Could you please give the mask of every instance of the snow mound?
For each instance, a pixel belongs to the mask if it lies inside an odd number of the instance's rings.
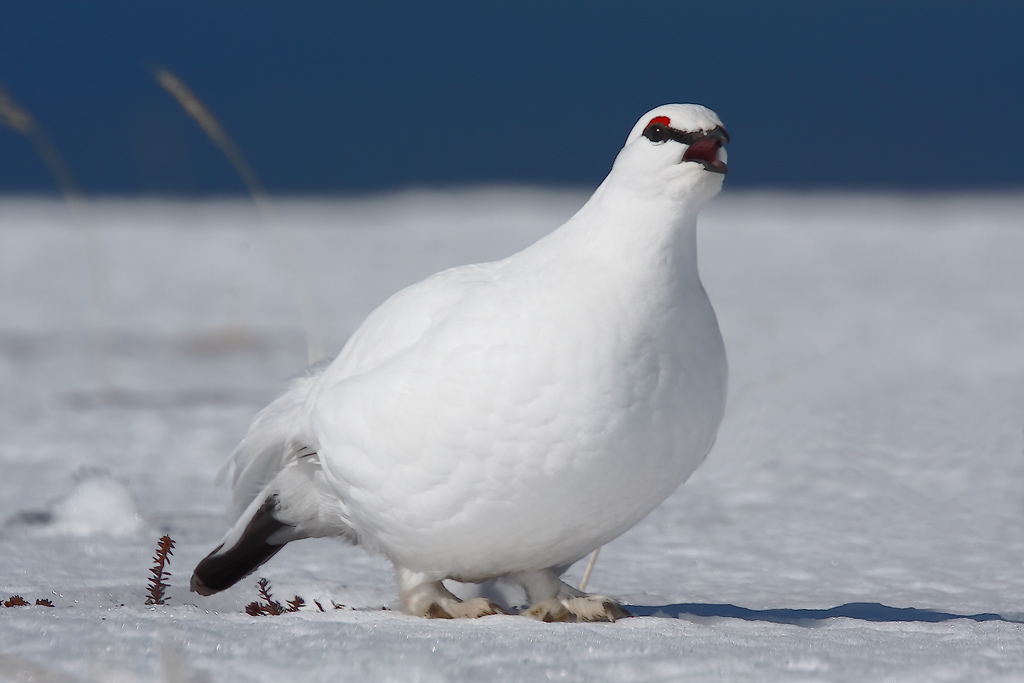
[[[49,522],[38,530],[40,535],[53,536],[81,536],[104,535],[119,537],[136,535],[144,528],[144,522],[126,485],[108,473],[102,472],[88,472],[77,477],[77,484],[68,495],[57,500],[53,505]]]

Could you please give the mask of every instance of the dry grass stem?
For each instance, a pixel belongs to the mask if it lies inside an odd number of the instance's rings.
[[[0,123],[8,126],[26,136],[53,177],[67,204],[75,222],[80,227],[85,240],[90,278],[94,356],[95,367],[100,396],[108,400],[112,394],[111,366],[109,361],[108,320],[109,305],[106,280],[106,269],[102,257],[94,217],[70,168],[45,131],[24,107],[14,100],[4,86],[0,83]]]
[[[599,555],[600,547],[595,549],[591,555],[584,573],[579,585],[579,591],[585,591],[585,590]]]
[[[289,272],[296,304],[299,309],[306,338],[308,362],[312,363],[324,357],[318,316],[309,284],[296,249],[281,221],[278,217],[263,183],[241,150],[213,114],[179,77],[166,68],[158,67],[155,71],[155,77],[159,84],[173,96],[188,115],[192,117],[233,166],[252,196],[265,221],[269,226]]]

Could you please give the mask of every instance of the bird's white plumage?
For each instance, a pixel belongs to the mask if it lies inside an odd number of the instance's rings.
[[[697,275],[696,211],[721,188],[722,175],[681,159],[686,146],[672,140],[657,144],[642,135],[649,120],[662,115],[682,131],[710,131],[722,125],[715,113],[696,105],[665,105],[646,114],[633,128],[608,177],[574,218],[539,242],[504,260],[447,270],[397,293],[371,314],[332,363],[303,378],[259,416],[234,457],[237,530],[260,504],[262,490],[289,468],[305,462],[311,477],[275,484],[281,507],[278,517],[308,535],[346,535],[390,558],[399,569],[427,581],[449,578],[479,581],[520,572],[560,570],[633,526],[689,477],[711,448],[724,408],[727,371],[724,348],[713,310]],[[312,516],[302,498],[316,500]]]

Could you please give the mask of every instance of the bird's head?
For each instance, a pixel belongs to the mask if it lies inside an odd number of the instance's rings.
[[[700,105],[688,104],[668,104],[655,108],[643,116],[632,129],[614,164],[613,175],[621,177],[621,181],[654,193],[676,197],[683,196],[708,200],[721,189],[724,175],[727,171],[725,143],[729,142],[728,134],[716,113]]]

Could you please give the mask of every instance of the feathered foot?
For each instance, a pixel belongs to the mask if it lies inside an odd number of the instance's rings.
[[[525,590],[531,606],[523,613],[546,622],[612,622],[632,615],[613,599],[604,596],[587,594],[572,587],[560,580],[555,569],[521,572],[509,577],[522,585]]]
[[[410,615],[431,618],[453,619],[458,618],[475,618],[497,614],[508,614],[503,608],[486,598],[480,597],[463,602],[445,588],[440,580],[429,580],[425,575],[402,568],[396,568],[400,590],[400,597],[404,611]]]
[[[523,614],[548,622],[610,622],[633,616],[617,602],[604,596],[587,594],[579,597],[561,598],[551,598],[531,605]]]

